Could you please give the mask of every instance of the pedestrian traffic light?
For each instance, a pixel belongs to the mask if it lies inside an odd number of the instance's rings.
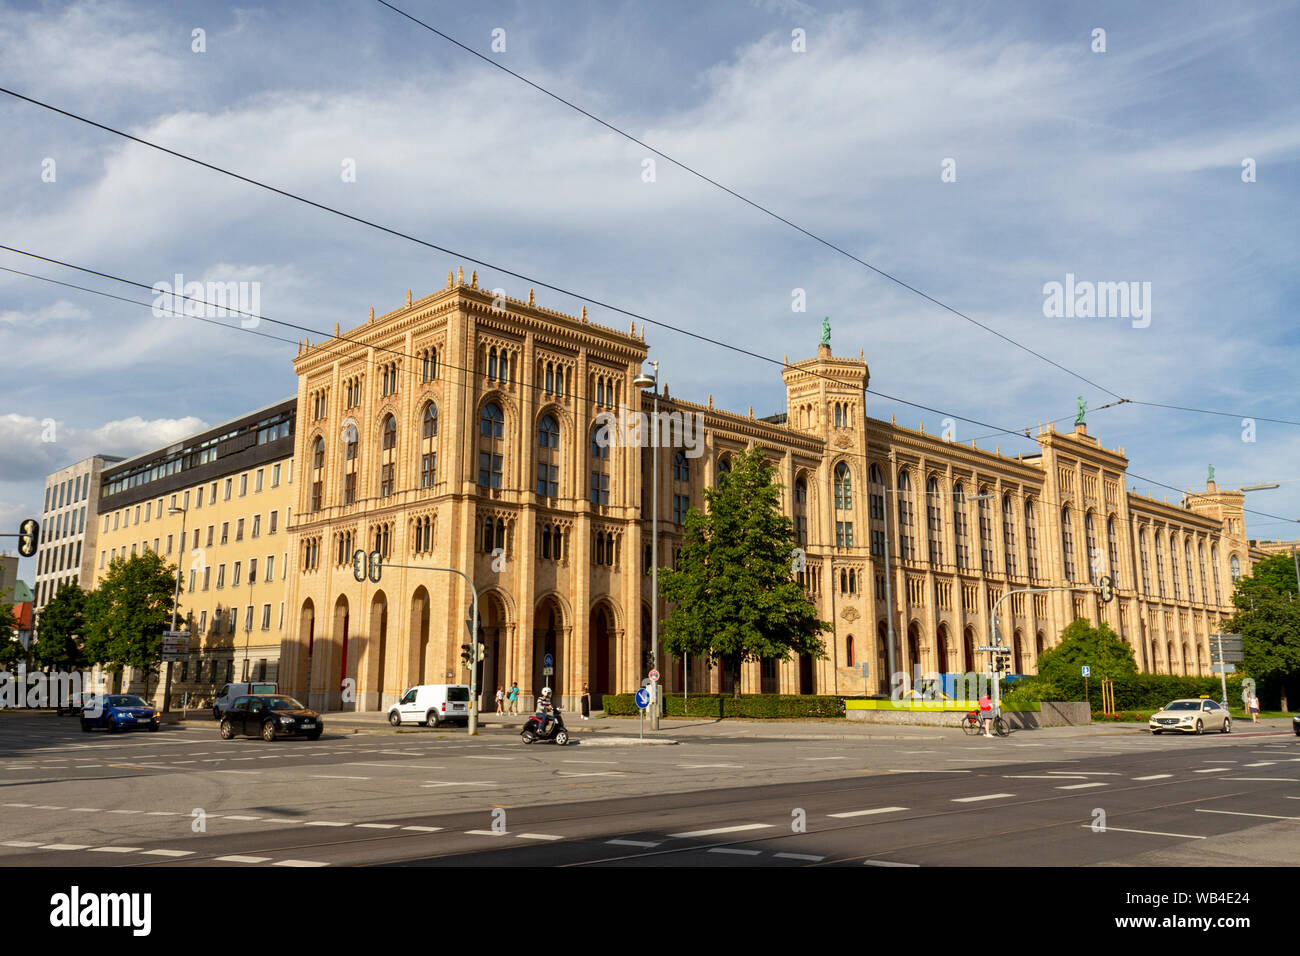
[[[1113,598],[1113,579],[1109,576],[1104,576],[1100,578],[1099,587],[1099,594],[1100,600],[1104,603],[1109,603]]]
[[[462,645],[461,659],[464,667],[468,668],[472,662],[472,645],[467,643]]]
[[[35,555],[39,537],[39,523],[34,519],[29,518],[21,522],[18,536],[19,540],[18,551],[21,556],[28,557]]]

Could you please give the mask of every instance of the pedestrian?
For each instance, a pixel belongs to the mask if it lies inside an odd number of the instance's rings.
[[[1260,703],[1256,694],[1252,691],[1248,699],[1248,709],[1253,723],[1257,724],[1259,719]]]
[[[582,686],[581,703],[581,718],[584,720],[589,720],[590,710],[590,695],[588,686],[585,682]]]
[[[518,714],[518,703],[520,695],[520,691],[516,681],[512,681],[507,695],[508,703],[508,712],[514,714]]]
[[[504,702],[505,696],[503,688],[500,684],[495,692],[496,710],[496,714],[500,715],[504,713]]]

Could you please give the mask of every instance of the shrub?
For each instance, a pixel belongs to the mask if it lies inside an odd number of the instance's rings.
[[[1221,686],[1219,677],[1207,677],[1147,674],[1139,673],[1114,678],[1115,706],[1120,712],[1155,711],[1177,698],[1194,698],[1206,695],[1217,701],[1221,695]],[[1070,675],[1050,681],[1035,677],[1026,678],[1014,683],[1007,693],[1039,700],[1083,701],[1086,697],[1083,677]],[[1102,706],[1100,680],[1090,680],[1086,689],[1093,714],[1099,713]],[[1240,701],[1242,676],[1232,675],[1227,682],[1229,701]]]
[[[665,694],[665,707],[667,716],[679,716],[753,718],[786,718],[843,717],[843,709],[841,699],[835,696],[762,694],[756,695],[744,695],[736,700],[732,695],[692,694],[687,697],[677,693]],[[604,694],[603,705],[606,714],[617,716],[634,716],[639,713],[632,694]]]

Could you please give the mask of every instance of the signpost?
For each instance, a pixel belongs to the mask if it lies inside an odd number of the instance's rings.
[[[1212,665],[1211,669],[1213,673],[1218,673],[1221,678],[1222,699],[1226,702],[1226,674],[1235,672],[1235,668],[1231,662],[1244,662],[1244,648],[1241,634],[1229,634],[1217,633],[1211,636]]]
[[[162,640],[162,662],[174,662],[183,660],[188,653],[189,645],[189,635],[187,631],[165,631]]]
[[[650,692],[646,687],[642,687],[635,693],[635,701],[640,711],[641,720],[640,723],[640,734],[642,740],[644,737],[644,726],[646,709],[650,703]]]
[[[1082,673],[1085,683],[1085,701],[1090,702],[1089,691],[1090,666],[1086,665],[1082,665]]]

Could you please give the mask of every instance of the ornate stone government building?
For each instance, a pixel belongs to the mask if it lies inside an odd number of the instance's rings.
[[[549,682],[567,707],[587,684],[594,696],[638,688],[650,658],[651,449],[641,442],[599,441],[599,415],[648,412],[654,393],[634,385],[648,354],[643,332],[615,330],[525,301],[509,299],[449,273],[446,288],[367,322],[342,337],[299,347],[295,482],[287,600],[290,616],[281,652],[280,687],[320,708],[386,708],[411,684],[469,681],[459,659],[470,615],[470,587],[448,567],[469,573],[479,594],[483,698],[514,679],[527,697]],[[1209,637],[1229,608],[1233,578],[1250,570],[1241,494],[1209,484],[1175,504],[1128,492],[1124,451],[1106,448],[1079,423],[1072,432],[1041,429],[1036,453],[1012,457],[866,416],[867,363],[861,358],[839,358],[823,343],[816,356],[786,365],[787,411],[765,419],[659,395],[659,411],[700,425],[695,447],[661,447],[659,488],[660,565],[670,565],[681,542],[684,517],[739,451],[756,444],[767,450],[806,561],[800,579],[835,632],[826,634],[827,658],[746,664],[741,677],[744,692],[859,694],[888,691],[887,606],[892,597],[896,670],[956,673],[985,669],[991,608],[1007,591],[1029,587],[1078,587],[1082,590],[1012,595],[999,610],[1001,634],[1013,648],[1012,673],[1034,673],[1037,657],[1075,617],[1107,622],[1133,646],[1140,669],[1163,673],[1208,674]],[[660,652],[668,690],[728,690],[724,676],[695,659],[686,666]],[[378,582],[354,580],[351,557],[356,549],[379,550],[387,563]],[[1103,605],[1091,587],[1106,573],[1116,581],[1116,600]],[[546,654],[554,655],[554,676],[542,674]]]

